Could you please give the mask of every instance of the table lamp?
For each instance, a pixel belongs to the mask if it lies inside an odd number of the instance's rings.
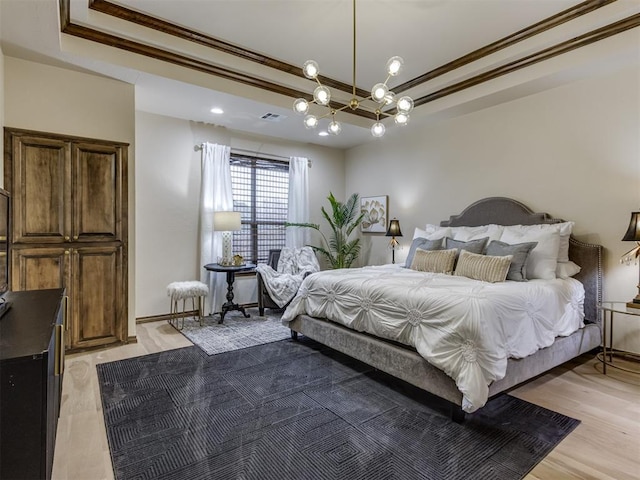
[[[621,257],[621,263],[625,263],[629,265],[633,262],[636,266],[638,263],[638,258],[640,255],[640,211],[630,213],[631,217],[628,229],[623,238],[622,241],[635,241],[637,245]],[[640,309],[640,280],[639,278],[638,293],[632,301],[627,303],[627,307]]]
[[[403,237],[400,228],[399,221],[394,217],[390,222],[388,229],[385,236],[391,236],[392,238],[389,245],[392,250],[392,263],[395,264],[395,249],[399,244],[395,237]]]
[[[222,232],[223,248],[223,253],[222,260],[217,263],[226,266],[233,265],[232,242],[232,232],[235,231],[241,230],[241,213],[232,211],[216,211],[214,214],[214,230]]]

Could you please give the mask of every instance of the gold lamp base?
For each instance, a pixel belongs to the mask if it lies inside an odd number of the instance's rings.
[[[637,286],[638,290],[638,294],[631,301],[626,304],[628,309],[629,308],[640,309],[640,284]]]
[[[636,297],[631,302],[627,302],[626,306],[628,307],[626,308],[631,308],[640,309],[640,298]]]

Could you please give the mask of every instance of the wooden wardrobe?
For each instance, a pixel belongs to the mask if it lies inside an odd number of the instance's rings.
[[[11,195],[11,245],[10,284],[13,291],[59,288],[65,288],[69,299],[67,348],[71,351],[123,343],[128,340],[127,259],[127,154],[128,144],[116,142],[5,128],[4,185]]]

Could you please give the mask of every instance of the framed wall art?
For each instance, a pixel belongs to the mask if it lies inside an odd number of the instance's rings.
[[[387,194],[382,196],[361,197],[360,202],[361,208],[361,212],[365,214],[361,224],[361,231],[365,233],[386,233],[388,220],[388,198]]]

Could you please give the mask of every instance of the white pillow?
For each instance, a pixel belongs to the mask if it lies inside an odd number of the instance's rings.
[[[581,267],[571,261],[566,262],[558,262],[556,269],[556,277],[559,278],[565,279],[573,276],[580,272]]]
[[[560,237],[560,244],[559,249],[558,262],[569,262],[569,258],[568,254],[569,250],[569,238],[572,232],[573,227],[575,224],[575,222],[561,222],[563,223],[553,224],[550,226],[555,226],[558,230]]]
[[[520,225],[514,226],[505,226],[500,241],[511,244],[515,244],[527,242],[538,242],[536,246],[530,253],[527,259],[525,269],[527,279],[552,279],[556,278],[556,271],[560,241],[560,235],[558,229],[555,230],[543,228],[520,228],[523,227],[538,227],[539,225],[524,226]]]
[[[415,228],[413,239],[420,238],[425,238],[429,240],[435,240],[444,238],[450,234],[450,229],[447,227],[441,227],[427,224],[427,229],[423,230],[418,228]]]
[[[503,226],[492,224],[487,225],[471,227],[467,226],[450,227],[451,233],[450,238],[451,236],[454,240],[467,241],[489,237],[488,243],[494,240],[499,240],[503,231]]]

